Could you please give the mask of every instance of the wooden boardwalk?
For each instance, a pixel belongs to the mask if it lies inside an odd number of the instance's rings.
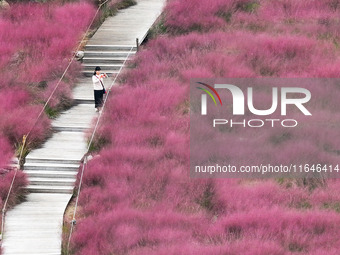
[[[40,254],[53,255],[61,254],[62,230],[63,213],[72,195],[73,187],[80,161],[86,150],[85,131],[91,127],[92,119],[96,115],[94,111],[93,90],[91,77],[81,77],[74,91],[75,106],[61,114],[59,118],[53,121],[52,126],[54,134],[41,148],[34,150],[27,156],[24,170],[28,175],[30,183],[28,189],[31,193],[27,196],[26,201],[8,211],[5,221],[5,230],[3,234],[3,255],[20,255],[24,254],[36,255]],[[102,66],[103,70],[113,75],[106,81],[106,86],[110,85],[114,76],[119,74],[119,70],[123,67],[125,59],[132,56],[135,51],[136,38],[142,41],[145,37],[150,27],[162,11],[165,0],[139,0],[137,5],[118,12],[116,16],[108,18],[89,41],[86,47],[83,72],[85,76],[91,75],[95,65]]]
[[[160,14],[166,1],[164,0],[139,0],[136,5],[123,10],[120,10],[116,16],[107,18],[100,28],[87,44],[92,45],[117,45],[132,46],[136,45],[136,38],[138,38],[140,43],[144,40],[150,28]]]

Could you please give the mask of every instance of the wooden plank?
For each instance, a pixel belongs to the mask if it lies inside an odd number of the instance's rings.
[[[97,31],[93,37],[89,40],[88,44],[93,45],[136,45],[136,39],[137,37],[140,43],[144,40],[150,28],[156,20],[161,13],[166,1],[167,0],[139,0],[136,5],[123,10],[119,11],[116,16],[110,17],[106,19],[102,25]]]

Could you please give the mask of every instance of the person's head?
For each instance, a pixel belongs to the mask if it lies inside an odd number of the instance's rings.
[[[102,69],[98,66],[95,68],[94,75],[99,75],[101,70]]]

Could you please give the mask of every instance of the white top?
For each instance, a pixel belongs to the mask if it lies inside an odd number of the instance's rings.
[[[93,75],[92,78],[94,90],[103,90],[103,87],[101,83],[100,84],[100,80],[104,85],[103,80],[103,75]]]

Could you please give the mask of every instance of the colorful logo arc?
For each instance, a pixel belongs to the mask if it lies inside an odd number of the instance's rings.
[[[216,95],[219,100],[219,101],[222,106],[222,102],[220,97],[217,91],[211,86],[202,82],[197,82],[197,83],[202,85],[208,88],[212,91],[213,91],[215,95]],[[213,95],[212,94],[212,93],[205,89],[200,87],[198,87],[196,88],[204,91],[213,99],[213,100],[215,104],[216,105],[217,105],[216,101]]]

